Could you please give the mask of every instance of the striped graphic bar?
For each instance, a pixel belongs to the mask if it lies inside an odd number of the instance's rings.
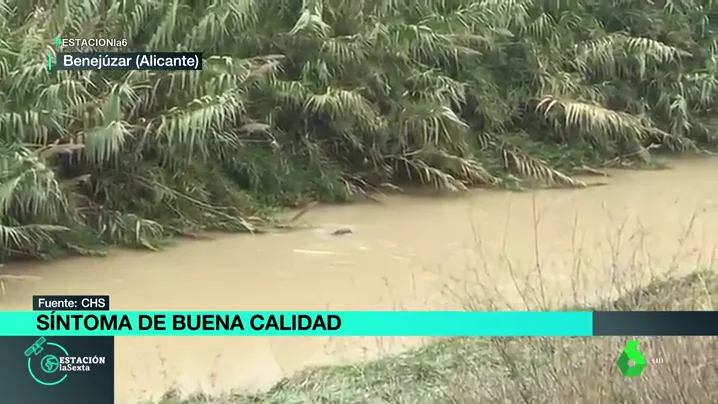
[[[0,336],[44,335],[55,336],[420,336],[435,337],[458,336],[504,337],[571,337],[592,335],[593,321],[591,312],[361,312],[118,312],[108,311],[100,312],[74,311],[40,312],[0,312]]]
[[[643,311],[621,312],[599,312],[593,312],[593,332],[595,336],[718,336],[718,311]]]
[[[379,312],[161,312],[66,311],[53,311],[0,312],[0,336],[286,336],[403,336],[448,337],[452,336],[483,337],[577,337],[600,336],[718,336],[718,312],[701,311],[679,312]]]

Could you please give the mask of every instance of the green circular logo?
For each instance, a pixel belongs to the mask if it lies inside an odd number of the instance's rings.
[[[59,359],[54,355],[45,355],[41,360],[41,367],[44,372],[49,374],[56,372],[59,368]]]
[[[28,371],[33,380],[42,385],[49,386],[57,385],[64,381],[68,375],[66,372],[60,371],[60,357],[69,357],[68,351],[61,345],[46,341],[43,337],[26,351]],[[39,355],[41,351],[45,355]]]

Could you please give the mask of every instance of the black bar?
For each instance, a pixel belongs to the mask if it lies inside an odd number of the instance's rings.
[[[191,71],[202,70],[202,53],[189,52],[183,53],[156,52],[144,53],[89,53],[71,52],[69,53],[57,53],[54,69],[61,70],[108,70],[121,71],[144,70]]]
[[[593,313],[593,336],[718,336],[718,311],[634,311],[630,312],[614,311],[601,311]]]
[[[107,295],[90,295],[76,296],[54,295],[41,295],[37,296],[33,296],[33,311],[110,311],[110,297]]]

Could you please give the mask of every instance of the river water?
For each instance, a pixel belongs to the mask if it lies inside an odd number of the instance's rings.
[[[669,270],[680,272],[711,264],[718,237],[718,160],[706,158],[677,161],[669,171],[613,171],[605,186],[576,190],[552,190],[518,193],[481,190],[464,197],[448,198],[391,196],[378,203],[315,208],[301,219],[318,227],[284,234],[223,236],[209,241],[189,241],[159,253],[116,251],[107,258],[66,260],[4,270],[36,276],[37,280],[7,282],[7,293],[0,302],[1,310],[30,310],[32,294],[109,294],[113,310],[344,310],[461,309],[470,300],[500,308],[535,309],[549,305],[615,295],[620,289]],[[118,403],[130,402],[139,397],[157,396],[174,384],[186,390],[262,389],[306,366],[355,361],[416,346],[424,341],[404,339],[317,338],[202,338],[198,337],[164,338],[117,338],[116,366]],[[354,234],[332,237],[332,230],[349,226]]]

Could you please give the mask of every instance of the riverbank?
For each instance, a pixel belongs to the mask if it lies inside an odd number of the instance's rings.
[[[182,398],[175,391],[153,404],[270,404],[330,403],[353,404],[376,403],[550,403],[563,402],[588,403],[604,402],[625,403],[715,403],[718,395],[718,369],[714,364],[718,351],[718,339],[705,337],[690,338],[642,338],[640,347],[649,364],[641,377],[633,379],[622,378],[614,362],[625,344],[626,338],[588,338],[520,339],[452,338],[439,341],[417,350],[372,362],[350,366],[336,366],[308,369],[278,383],[269,391],[259,394],[228,393],[222,396],[199,395]],[[610,310],[713,310],[718,293],[718,277],[714,271],[694,272],[686,277],[660,280],[632,292],[615,301],[603,303],[596,308]]]
[[[718,169],[718,159],[679,160],[665,171],[616,171],[608,180],[611,185],[580,190],[548,190],[514,193],[489,190],[474,191],[463,198],[388,197],[380,204],[320,205],[308,212],[300,221],[317,225],[317,229],[255,236],[230,235],[211,240],[179,241],[178,246],[158,253],[116,249],[106,258],[75,258],[17,267],[17,275],[33,275],[33,281],[7,281],[7,294],[0,303],[1,310],[31,310],[32,295],[100,293],[112,296],[112,310],[200,311],[363,310],[464,310],[466,296],[474,296],[478,303],[495,304],[501,308],[538,310],[613,298],[668,272],[679,277],[700,268],[713,267],[718,229],[718,190],[715,179],[705,174]],[[197,389],[215,394],[234,389],[256,392],[269,390],[278,380],[312,367],[365,362],[398,354],[425,344],[426,338],[251,338],[221,337],[173,338],[119,338],[116,342],[116,402],[126,404],[160,396],[172,385],[188,393]],[[330,232],[339,227],[353,228],[353,235],[331,237]]]
[[[476,188],[586,187],[576,175],[601,172],[608,168],[655,166],[658,153],[680,154],[715,150],[718,142],[713,114],[718,102],[713,73],[718,55],[717,36],[708,24],[718,5],[691,4],[663,9],[649,2],[605,3],[490,1],[427,2],[418,9],[414,3],[306,5],[295,7],[282,0],[258,0],[230,11],[186,0],[160,3],[142,0],[136,13],[125,13],[105,3],[68,0],[66,9],[85,12],[36,11],[26,1],[12,0],[0,12],[4,34],[0,92],[6,101],[0,126],[0,261],[51,259],[68,256],[105,254],[112,246],[157,250],[169,239],[215,231],[253,233],[274,227],[278,208],[303,206],[310,201],[339,202],[374,194],[378,190],[418,187],[456,193]],[[184,49],[203,50],[202,73],[161,71],[36,74],[47,67],[36,59],[60,33],[55,21],[63,21],[63,38],[123,38],[121,50],[136,52]],[[227,22],[248,35],[239,38],[209,21]],[[620,22],[615,15],[637,16]],[[75,33],[68,27],[92,27]]]

